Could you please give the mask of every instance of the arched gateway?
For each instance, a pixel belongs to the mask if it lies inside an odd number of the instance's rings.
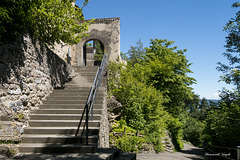
[[[120,58],[120,19],[118,18],[104,18],[102,19],[95,19],[95,20],[89,27],[89,28],[88,32],[89,36],[83,38],[81,42],[78,43],[78,44],[71,47],[71,64],[77,66],[94,65],[94,55],[96,52],[96,46],[97,46],[95,42],[98,42],[110,61],[114,61],[119,58]],[[91,46],[86,45],[90,40],[94,43],[90,45]]]

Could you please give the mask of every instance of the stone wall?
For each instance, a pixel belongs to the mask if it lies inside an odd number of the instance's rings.
[[[63,60],[50,49],[45,45],[37,41],[32,40],[29,36],[23,36],[17,40],[14,44],[8,44],[0,47],[0,117],[6,118],[7,117],[14,122],[14,128],[18,128],[19,131],[22,132],[23,128],[27,126],[27,120],[25,124],[25,119],[28,119],[28,115],[33,112],[38,104],[39,104],[52,92],[53,88],[60,87],[67,81],[71,72],[71,67],[66,64],[64,60]],[[0,129],[0,137],[4,131]]]
[[[98,146],[100,148],[109,148],[109,123],[108,119],[107,102],[107,89],[105,86],[104,90],[105,88],[105,93],[103,101],[103,106],[101,119],[99,131],[99,135]]]

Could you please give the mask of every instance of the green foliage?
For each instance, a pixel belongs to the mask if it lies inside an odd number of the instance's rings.
[[[181,150],[183,148],[183,144],[181,140],[182,138],[182,124],[179,120],[178,118],[170,117],[169,118],[166,122],[167,124],[167,128],[170,132],[172,137],[172,141],[174,145],[176,150]]]
[[[133,76],[132,72],[134,68],[130,66],[125,66],[114,64],[110,64],[109,79],[109,89],[112,93],[118,100],[123,106],[122,113],[122,117],[126,116],[126,120],[128,124],[134,129],[143,130],[148,122],[148,126],[155,125],[152,122],[158,121],[159,117],[159,113],[161,116],[163,111],[162,103],[163,99],[161,93],[151,86],[147,86],[143,83],[139,81]],[[113,73],[115,69],[116,72],[119,68],[119,78],[115,77],[117,73]]]
[[[109,72],[108,91],[110,95],[114,95],[122,105],[121,115],[120,119],[126,120],[126,125],[133,129],[142,131],[145,135],[145,139],[148,143],[153,144],[156,151],[160,152],[163,148],[160,140],[164,135],[166,129],[170,131],[176,149],[179,150],[184,146],[181,141],[182,137],[182,124],[177,117],[185,106],[187,100],[191,100],[194,95],[189,86],[196,81],[192,78],[186,75],[192,71],[189,68],[190,65],[184,54],[185,50],[177,50],[177,47],[169,48],[173,43],[172,41],[156,39],[151,41],[151,46],[143,50],[141,41],[138,42],[136,47],[131,46],[131,48],[127,54],[123,55],[127,61],[127,65],[119,63],[110,63],[109,68]]]
[[[73,0],[34,0],[36,1],[28,0],[17,0],[19,1],[11,0],[5,0],[0,8],[0,19],[1,23],[0,32],[0,43],[3,44],[15,40],[18,36],[23,34],[28,33],[35,38],[37,38],[50,45],[52,45],[56,42],[57,43],[63,42],[68,44],[72,44],[76,43],[81,40],[82,36],[86,36],[83,32],[87,31],[87,26],[90,22],[79,23],[79,21],[85,20],[82,14],[82,8],[78,8],[72,5]],[[84,6],[87,4],[88,0],[84,1]]]
[[[142,82],[139,81],[134,77],[136,70],[139,70],[139,74],[141,74],[141,68],[132,67],[131,65],[127,66],[120,64],[110,63],[109,68],[109,74],[108,89],[110,95],[114,95],[117,99],[123,106],[121,113],[122,119],[126,119],[126,125],[132,128],[136,131],[137,130],[143,131],[147,137],[147,142],[153,144],[156,151],[159,152],[162,150],[162,145],[160,140],[164,132],[168,126],[171,131],[172,135],[176,142],[177,148],[182,148],[180,141],[181,137],[181,127],[178,127],[179,124],[176,118],[169,124],[166,123],[173,117],[164,110],[163,104],[164,100],[160,91],[157,91],[153,86],[148,86]],[[175,133],[173,129],[180,130],[180,131]],[[122,131],[122,129],[118,131]]]
[[[1,1],[0,10],[0,23],[1,21],[0,30],[0,44],[6,43],[10,42],[14,40],[19,36],[24,33],[30,28],[29,23],[28,17],[30,16],[30,12],[31,8],[33,5],[34,4],[29,1],[31,0],[16,0],[18,1],[12,0],[3,0],[5,1]]]
[[[116,144],[117,148],[118,148],[125,152],[133,152],[137,153],[139,149],[140,151],[141,147],[145,140],[141,137],[134,136],[130,135],[123,135],[125,136],[121,137],[118,139]]]
[[[185,108],[187,112],[188,112],[191,117],[196,118],[198,119],[199,117],[199,108],[200,100],[199,95],[193,93],[192,99],[186,99],[185,102]]]
[[[224,30],[229,34],[226,38],[226,52],[222,54],[228,59],[229,63],[228,65],[219,62],[217,67],[218,71],[223,72],[223,76],[220,77],[220,80],[225,82],[228,84],[232,84],[236,87],[234,91],[228,91],[223,88],[221,95],[221,103],[214,107],[208,112],[206,120],[206,126],[204,130],[203,140],[217,146],[231,147],[234,148],[240,144],[240,135],[239,137],[240,129],[240,103],[239,98],[240,98],[239,94],[240,88],[240,69],[239,71],[240,65],[240,54],[239,56],[240,50],[240,34],[239,36],[240,28],[240,13],[239,9],[240,3],[236,2],[231,6],[239,10],[238,11],[235,17],[230,19],[224,28]]]
[[[163,135],[159,136],[159,133],[153,132],[154,133],[149,133],[145,136],[146,142],[150,143],[148,144],[153,144],[155,151],[158,153],[164,150],[163,143],[162,145],[161,138],[159,138]]]
[[[185,109],[189,111],[190,113],[195,111],[199,106],[200,100],[201,100],[199,96],[199,95],[193,93],[192,98],[188,99],[185,100]]]
[[[147,84],[154,86],[158,90],[162,92],[164,97],[166,100],[164,105],[170,114],[177,116],[185,106],[185,99],[191,99],[193,94],[190,85],[195,83],[195,79],[186,75],[193,72],[189,68],[190,64],[186,58],[184,54],[187,50],[177,50],[177,47],[169,47],[175,42],[166,40],[157,39],[152,39],[150,43],[152,45],[148,48],[146,48],[146,55],[144,59],[143,64],[144,68],[147,68],[146,77]]]
[[[17,149],[12,147],[8,147],[6,151],[6,155],[8,158],[12,157],[17,153]]]
[[[199,98],[199,103],[191,106],[191,109],[189,111],[189,115],[197,120],[201,121],[202,122],[206,119],[208,112],[211,108],[216,106],[216,104],[215,103],[210,101],[209,103],[208,100],[204,98],[200,100]]]
[[[228,36],[226,38],[226,43],[225,48],[226,46],[226,52],[222,54],[228,59],[229,63],[229,65],[218,62],[219,67],[218,65],[217,69],[222,72],[223,72],[224,75],[220,77],[220,80],[226,82],[227,84],[231,84],[235,85],[238,90],[240,89],[240,78],[239,80],[240,73],[240,69],[239,71],[240,65],[239,66],[240,60],[240,55],[239,57],[240,49],[240,44],[239,46],[240,40],[240,34],[239,36],[240,28],[240,11],[238,11],[235,17],[230,19],[229,21],[224,28],[224,29],[228,34]],[[232,6],[233,7],[239,9],[239,2],[235,2]]]
[[[25,117],[23,113],[18,113],[17,116],[19,121],[21,121],[25,119]]]
[[[138,152],[138,150],[140,150],[142,145],[145,141],[144,138],[136,136],[137,131],[134,129],[128,126],[125,120],[122,119],[118,121],[115,121],[115,123],[112,127],[112,132],[116,132],[121,134],[121,136],[114,137],[113,135],[110,135],[110,143],[114,143],[116,146],[118,148],[124,151],[125,152]]]
[[[221,146],[233,147],[234,148],[238,145],[240,144],[240,137],[239,132],[240,134],[240,127],[239,129],[240,123],[240,105],[239,96],[237,96],[237,99],[227,100],[229,101],[223,101],[220,103],[218,107],[214,108],[210,111],[209,112],[206,121],[206,128],[204,129],[204,133],[203,140],[207,142],[209,142],[214,145]],[[235,93],[233,94],[237,95],[239,94]]]
[[[96,54],[94,56],[94,60],[97,61],[102,61],[102,60],[104,53],[103,47],[99,41],[95,41],[96,50]]]
[[[112,131],[115,132],[123,133],[125,129],[126,134],[127,133],[134,133],[138,132],[134,129],[128,126],[127,125],[126,121],[122,119],[118,121],[115,121],[114,125],[112,127]]]
[[[138,42],[136,42],[136,46],[130,46],[130,48],[126,54],[122,54],[123,59],[124,59],[128,60],[128,64],[129,62],[132,66],[133,65],[140,62],[143,57],[143,56],[145,53],[145,49],[143,48],[143,44],[140,40],[140,38]]]
[[[187,141],[192,143],[193,145],[197,146],[201,146],[201,138],[204,127],[204,123],[190,116],[189,117],[187,113],[184,113],[180,115],[180,120],[183,124],[183,139]]]
[[[92,47],[93,44],[91,43],[87,43],[86,46],[91,47]]]
[[[14,140],[0,140],[0,144],[19,144],[21,142],[17,140],[16,141]]]

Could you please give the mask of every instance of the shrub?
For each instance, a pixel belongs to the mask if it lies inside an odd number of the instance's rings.
[[[183,124],[183,139],[187,141],[192,143],[193,145],[197,146],[201,146],[201,137],[203,130],[204,127],[204,123],[192,117],[191,117],[186,114],[182,114],[180,117],[180,119]]]
[[[183,148],[183,144],[181,140],[182,138],[182,124],[179,120],[178,118],[170,117],[167,122],[167,128],[171,134],[173,144],[174,144],[176,150],[181,150]]]
[[[136,152],[136,153],[141,149],[142,145],[145,141],[144,138],[136,136],[128,135],[124,135],[123,137],[119,137],[117,140],[116,144],[117,148],[118,148],[125,152]]]

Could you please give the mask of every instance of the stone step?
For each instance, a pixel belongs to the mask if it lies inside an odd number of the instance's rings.
[[[71,96],[70,95],[78,96],[81,95],[79,96],[83,95],[87,95],[88,96],[90,92],[90,90],[88,91],[72,90],[61,90],[63,91],[58,90],[54,90],[50,95],[50,96],[57,95],[65,95],[63,96],[67,95]],[[98,91],[97,94],[104,94],[104,92]]]
[[[50,101],[54,100],[58,101],[63,100],[75,100],[73,101],[82,100],[80,101],[85,100],[85,103],[88,97],[87,95],[79,96],[74,96],[76,95],[72,96],[64,96],[52,95],[54,96],[50,96],[46,98],[46,101]],[[103,99],[103,94],[102,96],[100,95],[96,96],[98,97],[102,97],[100,98],[96,98],[102,101]]]
[[[73,96],[67,95],[69,96],[65,95],[67,96],[54,95],[52,96],[50,96],[46,98],[46,101],[59,100],[85,100],[86,101],[88,97],[87,95],[77,96]]]
[[[43,104],[85,104],[86,102],[86,100],[62,100],[52,99],[54,100],[49,100],[43,101]],[[95,101],[95,104],[101,104],[104,102],[102,100],[98,99]]]
[[[52,92],[51,94],[57,93],[55,94],[60,93],[69,93],[73,96],[76,94],[82,94],[83,95],[84,94],[88,96],[90,92],[90,90],[86,91],[78,90],[79,89],[70,88],[72,89],[67,89],[60,91],[62,92],[56,91]],[[97,90],[97,94],[103,95],[105,92],[102,90]]]
[[[88,85],[87,86],[91,87],[93,83],[94,81],[94,77],[90,78],[92,77],[83,77],[83,81],[81,78],[81,83],[83,83],[87,82]],[[76,84],[76,82],[70,82],[67,84],[72,85]],[[90,83],[91,85],[89,85]]]
[[[26,134],[74,134],[74,136],[77,131],[77,127],[29,127],[24,130],[25,135]],[[97,127],[89,127],[89,134],[95,135],[99,133],[99,128]],[[82,133],[83,129],[81,126],[79,129],[79,133]]]
[[[55,92],[51,93],[49,97],[62,96],[67,97],[74,96],[83,97],[81,96],[87,97],[89,94],[89,92],[83,93],[85,92],[70,92],[66,91],[64,92],[60,93],[62,92]]]
[[[85,144],[86,142],[86,136],[80,137],[82,136],[66,135],[57,135],[39,134],[24,134],[21,139],[22,143],[43,143],[60,144],[70,144],[77,143],[75,144],[81,143]],[[93,144],[98,142],[98,136],[96,135],[89,135],[88,140],[89,144]]]
[[[84,69],[88,69],[99,68],[96,66],[71,66],[74,68]]]
[[[78,78],[76,80],[68,82],[68,85],[73,85],[86,82],[87,81],[92,81],[93,82],[95,78],[95,76],[82,76],[78,75]],[[91,87],[92,86],[86,85],[87,87]],[[80,87],[82,86],[81,84]]]
[[[98,67],[99,66],[74,66],[74,70],[77,71],[97,71]]]
[[[102,149],[97,149],[97,152],[95,153],[70,153],[64,154],[58,153],[44,153],[46,154],[36,153],[33,154],[29,153],[21,154],[21,153],[14,157],[14,159],[25,160],[115,160],[115,159],[119,154],[119,149],[105,148],[100,148]],[[131,160],[129,159],[124,159],[127,160]]]
[[[86,72],[88,71],[79,73],[80,76],[84,76],[95,77],[96,76],[96,72]]]
[[[73,109],[83,109],[85,106],[85,104],[43,104],[38,106],[40,110],[41,109],[66,109],[64,110]],[[94,104],[93,107],[95,109],[102,109],[102,104]]]
[[[83,71],[77,70],[75,71],[76,75],[85,76],[89,76],[92,77],[90,76],[95,76],[97,72],[97,70],[95,71],[81,70]]]
[[[66,85],[65,83],[63,88],[56,89],[53,91],[62,91],[68,89],[77,89],[81,91],[90,91],[91,87],[81,87],[76,84],[72,84],[69,82],[66,83]]]
[[[70,81],[64,84],[64,88],[63,89],[74,87],[75,88],[76,87],[82,90],[89,90],[92,88],[90,87],[83,87],[79,86],[77,82],[75,81]],[[73,83],[70,83],[71,82]]]
[[[53,90],[53,91],[50,95],[54,93],[70,93],[74,95],[74,94],[83,93],[87,94],[91,91],[89,90],[76,90],[72,89],[71,91],[71,89],[65,90],[66,89],[60,90],[61,89],[57,90]]]
[[[88,89],[83,89],[77,85],[71,84],[67,85],[66,85],[63,90],[73,90],[86,91],[84,92],[89,91],[91,90],[90,86]]]
[[[29,123],[30,126],[35,127],[77,127],[79,125],[79,121],[81,120],[30,120]],[[100,125],[100,120],[89,120],[88,125],[92,127],[99,127]],[[79,127],[82,127],[84,125],[85,121],[86,120],[83,120],[81,126]]]
[[[33,120],[80,120],[82,115],[80,114],[68,114],[70,115],[62,114],[33,114],[35,115],[30,115],[30,119]],[[90,118],[94,120],[100,120],[101,118],[101,114],[94,114],[92,118],[92,115]],[[84,120],[86,116],[84,116],[83,118]]]
[[[83,73],[78,75],[79,77],[79,79],[85,80],[94,81],[95,77],[95,74],[87,73]],[[69,84],[72,84],[70,81]]]
[[[66,109],[68,110],[64,109],[39,109],[35,111],[35,114],[82,114],[83,110],[84,109]],[[101,109],[94,109],[93,112],[93,114],[101,114]]]
[[[90,145],[78,144],[67,144],[63,145],[59,144],[54,144],[36,143],[22,143],[19,148],[19,151],[23,153],[95,153],[96,151],[96,147],[95,143],[94,145],[88,144]]]

